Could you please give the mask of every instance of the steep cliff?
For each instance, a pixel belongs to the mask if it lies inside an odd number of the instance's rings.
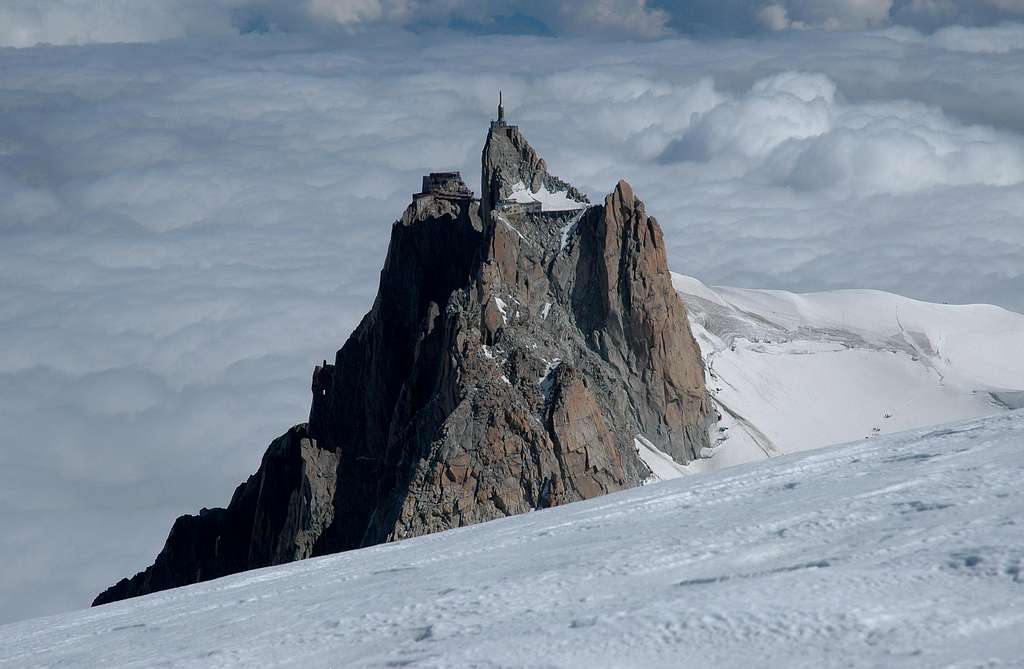
[[[552,175],[516,127],[492,122],[482,156],[482,200],[475,201],[460,189],[419,194],[395,223],[375,303],[333,360],[314,369],[309,424],[297,426],[272,444],[258,472],[237,490],[228,507],[179,518],[154,566],[111,587],[95,600],[99,604],[247,569],[424,534],[587,498],[640,484],[649,474],[633,443],[639,433],[683,464],[698,455],[707,442],[708,409],[701,359],[668,271],[661,229],[624,181],[600,205],[590,205],[579,191]],[[532,193],[538,202],[521,206]]]

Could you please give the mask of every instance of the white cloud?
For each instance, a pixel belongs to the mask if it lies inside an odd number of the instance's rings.
[[[612,0],[582,1],[558,3],[563,21],[559,22],[572,28],[571,33],[592,32],[596,31],[601,33],[616,32],[623,36],[633,36],[645,38],[661,37],[667,33],[668,14],[662,10],[649,7],[646,0]]]
[[[1004,54],[1019,50],[1024,49],[1024,24],[1007,23],[996,27],[984,28],[978,28],[958,26],[951,26],[937,30],[930,38],[933,43],[949,50],[982,53]]]
[[[608,39],[653,39],[675,34],[722,35],[747,35],[761,31],[805,30],[852,31],[899,25],[927,32],[944,27],[988,26],[1024,18],[1024,8],[1018,0],[766,0],[563,0],[555,3],[548,0],[131,0],[6,0],[0,7],[0,46],[26,47],[40,43],[75,44],[123,42],[151,42],[176,38],[270,31],[349,35],[375,29],[401,27],[416,32],[442,27],[469,32],[598,36]],[[951,32],[941,38],[965,49],[1000,51],[1015,47],[1019,42],[1011,27],[1005,35],[995,37],[997,46],[986,47],[980,34]]]
[[[763,7],[758,11],[757,16],[760,23],[766,28],[773,31],[780,31],[800,27],[804,27],[804,24],[795,25],[789,18],[787,9],[783,6],[779,4],[771,4]]]
[[[379,21],[399,21],[407,18],[412,11],[412,3],[408,0],[307,0],[308,11],[316,18],[321,18],[336,22],[343,25],[348,25]]]
[[[799,29],[815,28],[829,30],[859,30],[888,24],[893,0],[783,0],[783,2],[766,5],[757,11],[757,16],[761,23],[770,30]]]
[[[512,19],[526,16],[537,28],[568,35],[597,34],[613,37],[650,39],[667,35],[668,12],[648,5],[647,0],[569,0],[555,3],[544,0],[486,0],[482,2],[461,0],[132,0],[7,0],[0,8],[0,46],[29,47],[40,43],[73,44],[124,42],[151,42],[176,38],[224,34],[271,29],[293,32],[309,32],[365,30],[383,26],[402,26],[414,29],[448,26],[452,21],[492,32],[517,31],[524,29]]]
[[[0,46],[28,47],[39,43],[64,44],[82,44],[102,42],[149,42],[193,35],[230,33],[234,31],[227,11],[222,2],[199,0],[53,0],[6,0],[0,7]]]
[[[315,19],[324,19],[348,27],[378,23],[398,24],[415,29],[424,26],[444,26],[453,20],[464,20],[492,30],[502,32],[502,22],[516,16],[528,17],[551,31],[566,35],[585,34],[616,35],[620,37],[649,39],[666,35],[669,15],[663,10],[651,7],[646,0],[565,0],[556,3],[543,0],[487,0],[483,2],[464,0],[306,0],[307,11]]]
[[[344,39],[272,35],[230,40],[0,51],[0,424],[6,432],[0,455],[0,561],[12,566],[0,573],[0,620],[82,606],[101,588],[152,561],[175,515],[226,502],[235,484],[254,470],[269,440],[306,416],[311,365],[336,351],[372,300],[390,229],[427,169],[460,168],[476,188],[483,135],[500,87],[509,111],[555,172],[599,197],[626,177],[664,227],[671,268],[717,283],[805,290],[869,286],[938,301],[986,301],[1024,310],[1024,187],[1021,182],[1019,111],[1024,95],[1014,59],[943,49],[926,38],[795,32],[762,40],[668,40],[651,43],[398,33],[353,31]]]
[[[836,100],[836,85],[824,75],[789,71],[756,82],[747,94],[713,107],[666,150],[665,158],[704,162],[715,174],[745,177],[802,190],[833,190],[844,197],[889,193],[908,193],[936,187],[976,184],[1003,186],[1024,183],[1024,142],[1017,136],[950,120],[938,110],[922,105],[900,101],[854,105]]]
[[[767,156],[783,142],[820,135],[830,128],[835,85],[822,75],[787,72],[756,82],[748,95],[741,99],[728,101],[711,109],[704,115],[699,117],[676,144],[668,149],[667,156],[708,161],[724,152],[749,158]]]

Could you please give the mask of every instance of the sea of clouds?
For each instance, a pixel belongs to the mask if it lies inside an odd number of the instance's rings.
[[[1022,10],[1016,2],[991,3],[988,13],[949,19],[932,25],[899,19],[900,2],[861,21],[839,11],[873,3],[832,3],[839,24],[813,14],[827,4],[788,2],[772,17],[746,2],[748,24],[707,11],[708,35],[721,23],[746,36],[683,37],[682,14],[706,5],[632,2],[577,3],[578,16],[554,3],[482,3],[394,1],[285,3],[265,2],[15,2],[0,6],[0,44],[24,47],[44,40],[63,45],[0,50],[0,489],[0,622],[84,606],[102,588],[152,562],[175,515],[228,502],[235,485],[256,469],[268,441],[307,416],[311,366],[335,352],[372,302],[390,231],[426,170],[460,169],[478,191],[480,148],[500,88],[508,111],[555,172],[599,199],[625,177],[664,227],[671,268],[711,283],[799,290],[870,286],[932,301],[989,302],[1024,311],[1024,39],[1024,26],[985,24]],[[476,35],[521,13],[517,24],[572,37]],[[414,32],[401,27],[429,15],[439,25]],[[864,28],[885,25],[871,32],[827,32],[803,27]],[[664,36],[644,43],[620,38]],[[738,14],[742,3],[720,5]]]

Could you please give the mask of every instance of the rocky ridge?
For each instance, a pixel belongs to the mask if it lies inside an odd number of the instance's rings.
[[[641,484],[650,475],[633,442],[638,433],[682,464],[698,457],[708,442],[709,408],[700,353],[669,275],[661,229],[623,180],[600,204],[590,205],[579,191],[553,175],[516,127],[506,125],[501,112],[489,131],[482,155],[482,198],[478,202],[460,191],[419,193],[395,223],[375,303],[333,360],[313,370],[310,422],[294,427],[270,445],[258,471],[237,489],[228,506],[178,518],[154,565],[100,594],[95,605],[254,568],[405,538],[580,500]],[[518,184],[564,194],[580,208],[557,211],[521,211],[504,200]]]

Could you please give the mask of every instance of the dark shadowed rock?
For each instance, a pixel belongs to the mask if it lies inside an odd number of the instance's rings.
[[[153,567],[110,588],[95,600],[99,604],[258,567],[410,537],[597,496],[642,483],[650,472],[637,454],[634,437],[641,434],[682,464],[698,456],[707,442],[708,407],[700,355],[668,271],[661,229],[624,181],[599,205],[589,205],[580,192],[553,176],[516,127],[493,122],[482,154],[483,201],[472,200],[448,172],[426,181],[446,184],[416,196],[394,227],[375,303],[333,360],[314,369],[310,420],[271,443],[258,472],[237,489],[228,507],[179,518]],[[553,211],[506,202],[510,192],[560,193],[573,209]]]
[[[314,543],[333,519],[333,498],[336,491],[337,453],[319,447],[308,436],[305,425],[298,425],[271,443],[257,472],[237,488],[227,509],[202,509],[198,515],[184,515],[175,521],[163,548],[153,565],[130,579],[123,579],[97,597],[93,605],[101,604],[181,585],[203,581],[244,570],[288,562],[312,556]]]

